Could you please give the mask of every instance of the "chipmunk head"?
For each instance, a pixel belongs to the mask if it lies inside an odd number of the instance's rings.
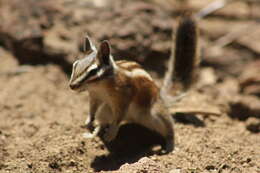
[[[106,78],[112,75],[115,64],[111,55],[110,54],[110,46],[108,41],[103,41],[100,45],[99,49],[97,50],[95,46],[94,46],[89,38],[90,37],[85,37],[84,46],[84,53],[86,54],[84,58],[78,60],[73,63],[73,67],[69,85],[72,90],[82,91],[86,90],[89,85],[96,82]]]

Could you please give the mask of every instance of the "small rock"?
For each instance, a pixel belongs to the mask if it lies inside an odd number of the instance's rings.
[[[120,170],[112,171],[110,172],[112,173],[135,173],[139,172],[146,173],[160,173],[165,172],[164,168],[161,164],[157,163],[151,159],[147,157],[144,157],[135,163],[130,164],[128,163],[123,164],[119,169]]]
[[[169,172],[170,173],[181,173],[181,169],[174,169]]]

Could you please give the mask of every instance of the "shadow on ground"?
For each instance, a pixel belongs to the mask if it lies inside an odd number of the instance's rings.
[[[174,118],[176,122],[188,125],[192,125],[196,127],[205,127],[205,125],[204,121],[200,120],[199,118],[192,114],[182,113],[175,113],[177,114],[173,115],[173,119]]]
[[[118,169],[120,166],[126,163],[131,163],[135,162],[141,158],[145,156],[156,154],[162,154],[160,150],[152,150],[156,146],[164,145],[164,139],[158,134],[146,128],[136,124],[124,124],[120,129],[116,139],[109,143],[104,142],[101,137],[101,139],[110,153],[108,155],[104,155],[98,156],[92,161],[91,166],[95,171],[99,171],[104,170],[102,171],[114,170]]]

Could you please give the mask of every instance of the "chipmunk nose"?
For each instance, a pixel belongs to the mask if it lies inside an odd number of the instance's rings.
[[[75,84],[70,84],[69,87],[73,90],[77,88],[78,88],[79,85]]]

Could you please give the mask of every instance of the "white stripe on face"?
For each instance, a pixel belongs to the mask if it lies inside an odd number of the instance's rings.
[[[76,73],[76,67],[79,62],[78,60],[73,63],[72,71],[70,79],[70,84],[72,82],[75,77]]]
[[[98,65],[95,63],[93,64],[92,65],[88,67],[87,71],[80,75],[80,77],[79,75],[75,81],[75,83],[80,83],[83,79],[84,81],[84,78],[88,75],[91,70],[98,68]]]
[[[88,74],[90,66],[92,66],[95,62],[96,56],[96,52],[93,52],[83,58],[78,60],[73,63],[72,73],[71,76],[70,83],[78,83]],[[93,66],[92,68],[94,68]]]

